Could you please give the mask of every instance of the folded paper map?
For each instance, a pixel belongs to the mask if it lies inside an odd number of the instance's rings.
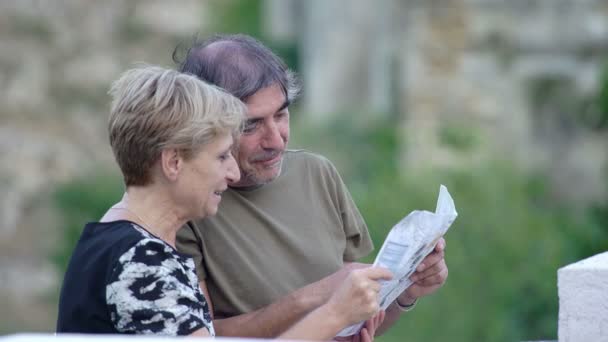
[[[389,269],[393,274],[393,279],[389,281],[383,281],[379,296],[380,309],[384,310],[404,291],[412,284],[410,277],[424,258],[433,251],[438,241],[447,231],[457,216],[453,200],[445,186],[441,184],[435,213],[417,210],[410,213],[392,228],[384,242],[373,265]],[[337,336],[348,336],[358,333],[363,326],[363,322],[344,328]]]

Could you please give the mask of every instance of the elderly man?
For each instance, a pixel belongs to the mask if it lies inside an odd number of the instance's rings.
[[[235,154],[242,178],[221,195],[223,199],[216,216],[188,224],[178,234],[178,249],[194,257],[201,286],[211,306],[218,335],[268,337],[276,336],[326,300],[351,269],[364,266],[353,262],[370,253],[373,248],[366,225],[336,169],[326,158],[307,151],[287,149],[290,133],[288,108],[299,92],[295,76],[275,54],[255,39],[244,35],[215,36],[191,47],[180,65],[181,70],[223,88],[244,102],[248,110],[246,123]],[[377,333],[381,333],[398,319],[401,313],[412,308],[419,297],[432,293],[445,283],[448,272],[444,259],[445,242],[442,238],[433,254],[428,255],[412,278],[416,283],[403,293],[380,317],[371,321],[356,339],[368,340],[380,322]]]

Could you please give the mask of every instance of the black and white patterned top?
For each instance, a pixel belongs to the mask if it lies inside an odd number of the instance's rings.
[[[60,298],[57,332],[149,334],[172,336],[187,335],[205,327],[213,337],[215,335],[207,303],[199,287],[192,257],[177,252],[174,248],[136,224],[128,221],[116,221],[105,223],[91,223],[87,224],[75,249],[66,272]]]

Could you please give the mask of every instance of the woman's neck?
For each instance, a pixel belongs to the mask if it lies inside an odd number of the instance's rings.
[[[161,192],[155,191],[148,187],[129,187],[121,200],[109,209],[102,219],[102,221],[109,221],[119,219],[126,219],[134,222],[141,226],[154,235],[155,235],[175,248],[175,243],[177,231],[187,222],[179,217],[176,207],[167,197],[161,195]]]

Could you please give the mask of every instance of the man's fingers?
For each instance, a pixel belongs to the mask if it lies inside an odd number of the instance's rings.
[[[371,324],[368,328],[368,332],[373,336],[374,335],[376,330],[379,326],[381,322],[382,316],[382,312],[383,314],[384,310],[379,310],[378,313],[371,318]]]
[[[444,238],[442,236],[438,241],[436,245],[434,250],[438,252],[442,252],[445,250],[446,246],[446,242]]]
[[[419,271],[414,273],[410,278],[413,282],[418,281],[426,278],[430,276],[432,276],[441,272],[445,269],[447,269],[447,266],[444,259],[441,259],[435,264],[427,268],[423,271],[421,272]]]
[[[375,328],[377,329],[383,322],[385,318],[386,312],[385,310],[380,310],[378,314],[376,316]]]
[[[439,252],[435,251],[425,257],[415,270],[418,272],[422,272],[444,259],[444,255],[443,251]]]
[[[427,286],[438,285],[443,284],[446,280],[448,275],[448,271],[447,267],[446,267],[439,272],[431,276],[428,276],[415,281],[417,285]]]

